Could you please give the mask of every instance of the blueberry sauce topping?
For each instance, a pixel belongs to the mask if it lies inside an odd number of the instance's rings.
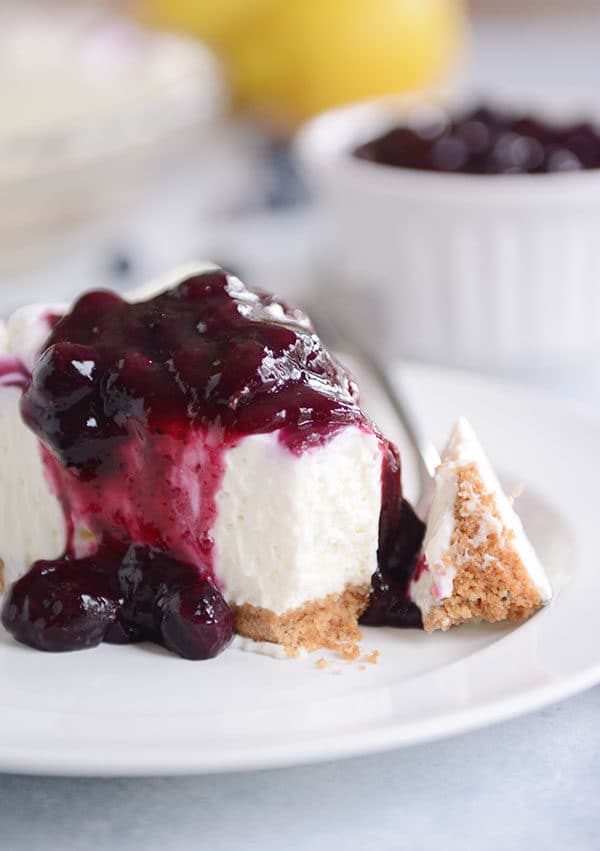
[[[2,623],[19,641],[44,651],[67,651],[92,647],[104,640],[113,643],[127,643],[147,640],[157,642],[188,659],[205,659],[216,655],[231,641],[233,634],[233,615],[219,591],[210,583],[200,577],[195,567],[175,560],[152,548],[131,545],[127,548],[103,546],[91,557],[76,559],[68,558],[34,563],[29,572],[14,584],[2,612]]]
[[[357,148],[354,153],[357,157],[383,164],[419,170],[486,175],[527,173],[535,174],[600,168],[600,129],[590,123],[554,124],[507,112],[496,111],[482,106],[452,118],[441,113],[435,120],[416,121],[410,126],[397,126],[375,139]]]
[[[106,446],[120,447],[142,431],[177,438],[193,430],[218,429],[225,441],[233,444],[240,436],[279,429],[280,439],[293,451],[300,452],[309,445],[320,442],[344,424],[365,422],[358,404],[356,383],[322,346],[305,315],[276,301],[271,295],[252,291],[219,269],[194,276],[148,301],[131,305],[107,290],[82,295],[71,311],[54,328],[44,348],[21,404],[25,421],[65,467],[74,468],[83,476],[92,475],[113,456]]]
[[[260,292],[251,291],[219,269],[192,276],[148,301],[132,304],[107,291],[88,292],[52,329],[21,398],[21,416],[41,441],[47,476],[62,505],[67,529],[67,548],[61,559],[38,562],[11,588],[2,612],[2,624],[22,642],[47,650],[70,650],[93,646],[103,640],[121,643],[151,639],[190,659],[214,656],[231,640],[234,618],[217,585],[213,570],[214,542],[210,534],[216,520],[216,496],[224,471],[224,452],[248,434],[277,431],[278,439],[293,454],[326,442],[345,425],[373,428],[359,407],[356,383],[340,364],[324,349],[305,315]],[[380,531],[381,576],[399,571],[398,516],[401,496],[399,458],[386,442]]]
[[[401,503],[400,514],[394,518],[387,545],[381,552],[381,537],[378,569],[372,578],[372,589],[368,607],[361,617],[361,624],[372,626],[422,627],[421,613],[417,606],[410,600],[409,585],[418,567],[418,556],[424,535],[425,527],[408,502],[403,499]]]
[[[2,610],[2,625],[21,642],[36,648],[51,651],[76,650],[94,646],[100,643],[117,618],[119,607],[119,596],[113,573],[103,571],[97,559],[93,557],[86,560],[39,561],[34,563],[27,574],[13,585]]]

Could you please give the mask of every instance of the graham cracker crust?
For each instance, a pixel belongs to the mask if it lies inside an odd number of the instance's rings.
[[[474,544],[486,514],[490,514],[501,524],[494,495],[485,492],[475,465],[467,465],[457,471],[457,498],[455,506],[455,528],[444,561],[457,567],[451,596],[429,610],[423,620],[425,631],[430,632],[440,629],[444,631],[459,623],[484,620],[491,622],[525,620],[542,605],[540,594],[532,582],[522,561],[512,544],[514,533],[501,525],[502,534],[493,529],[478,546]],[[477,507],[473,509],[474,496]]]
[[[257,641],[273,642],[282,645],[289,656],[297,655],[300,648],[311,650],[326,648],[340,650],[344,655],[350,651],[354,656],[353,645],[362,638],[358,623],[358,619],[367,606],[370,592],[370,584],[348,585],[343,592],[312,601],[297,609],[291,609],[279,615],[270,610],[246,604],[232,606],[236,623],[236,632]]]

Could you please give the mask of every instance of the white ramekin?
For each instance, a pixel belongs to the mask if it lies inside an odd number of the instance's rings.
[[[568,375],[600,361],[600,170],[553,174],[481,176],[432,173],[382,165],[353,157],[352,150],[396,122],[415,102],[403,97],[368,102],[328,112],[311,121],[299,133],[296,149],[320,205],[327,239],[323,247],[326,294],[336,299],[348,323],[359,322],[388,353],[548,380],[551,375]],[[556,117],[557,105],[553,102],[550,112]]]

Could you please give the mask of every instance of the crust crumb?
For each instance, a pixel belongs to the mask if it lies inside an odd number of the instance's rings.
[[[361,671],[365,671],[367,668],[368,667],[364,664],[360,664],[358,667],[358,670]]]
[[[378,650],[375,650],[368,654],[363,657],[365,662],[373,665],[377,664],[380,653]]]
[[[279,615],[272,611],[247,604],[232,606],[236,623],[236,632],[257,641],[273,642],[283,646],[288,656],[296,656],[301,647],[309,651],[324,648],[340,651],[344,659],[355,659],[361,654],[356,642],[362,640],[362,634],[358,626],[358,619],[367,606],[370,592],[370,584],[347,586],[343,592],[312,601],[297,609],[291,609]]]
[[[458,490],[455,508],[455,528],[444,561],[456,567],[451,596],[429,610],[424,618],[424,628],[428,633],[440,629],[444,631],[459,623],[483,621],[493,622],[524,620],[541,606],[541,598],[513,544],[514,534],[503,526],[493,494],[486,492],[475,465],[469,463],[457,471]],[[496,527],[482,538],[480,531],[490,514],[497,522]]]
[[[513,489],[511,493],[511,498],[513,501],[518,499],[525,491],[525,483],[518,483]]]
[[[316,663],[316,667],[320,669],[324,669],[328,667],[328,663],[324,658],[320,658]]]
[[[353,661],[357,659],[360,655],[360,648],[357,644],[352,642],[340,645],[338,649],[339,649],[343,658],[348,661]]]

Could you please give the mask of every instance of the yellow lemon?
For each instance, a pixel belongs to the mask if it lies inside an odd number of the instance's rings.
[[[146,19],[159,25],[191,31],[213,45],[224,56],[237,102],[255,106],[289,120],[297,121],[331,106],[357,99],[425,86],[440,80],[460,54],[464,33],[464,10],[462,0],[225,0],[198,2],[190,0],[139,0]]]

